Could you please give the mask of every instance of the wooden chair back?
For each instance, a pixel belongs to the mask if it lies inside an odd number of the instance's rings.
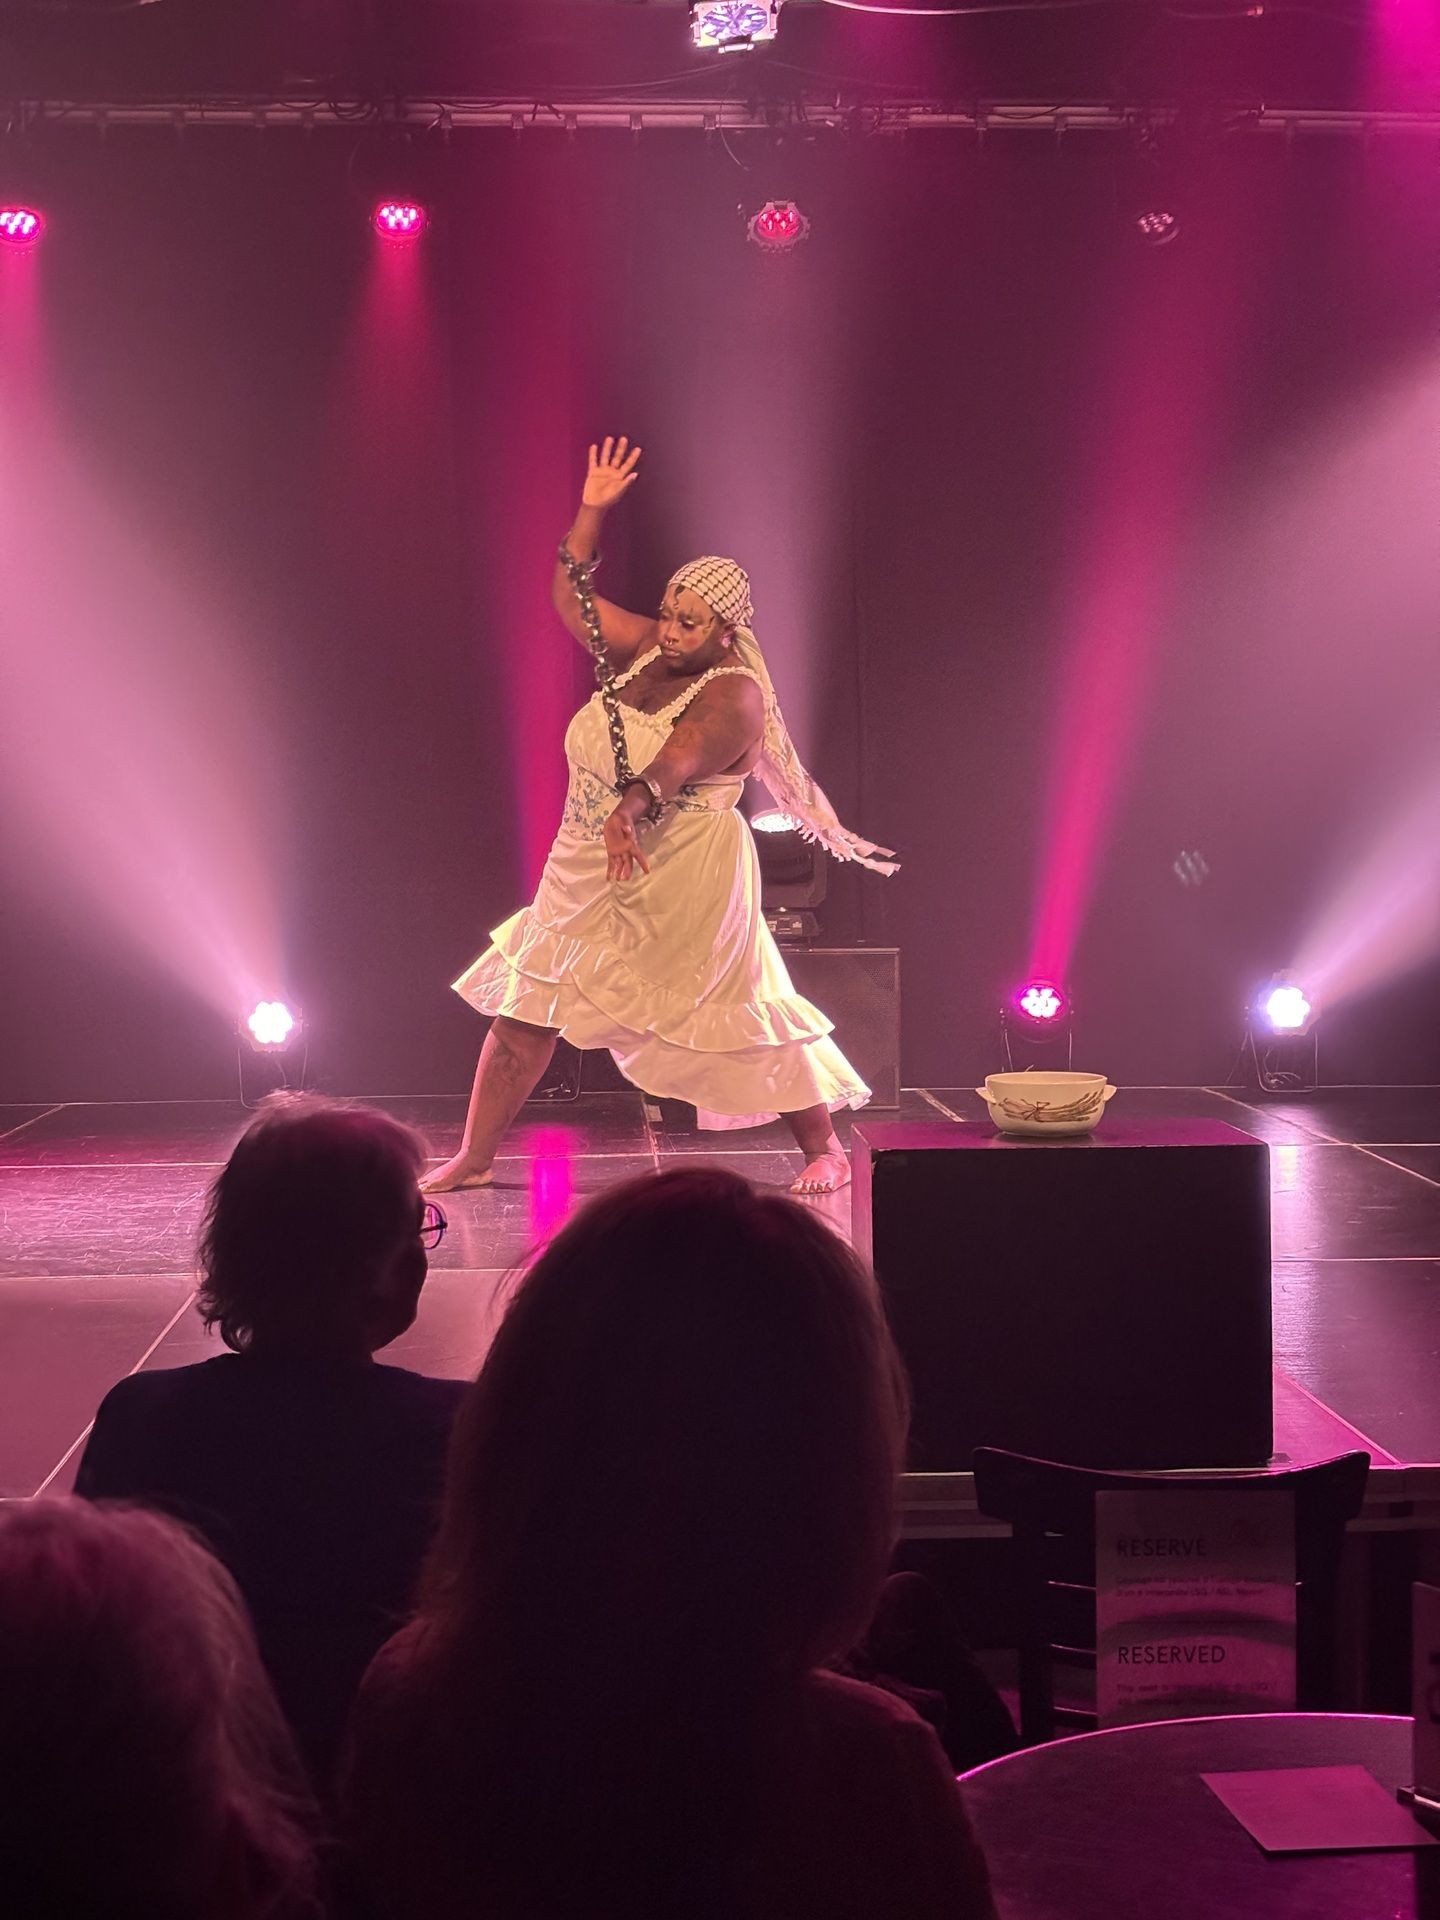
[[[1296,1625],[1297,1707],[1319,1711],[1334,1705],[1338,1575],[1345,1528],[1362,1504],[1371,1456],[1359,1450],[1302,1468],[1204,1474],[1106,1472],[1037,1459],[995,1448],[979,1448],[974,1455],[976,1497],[981,1513],[1012,1525],[1017,1600],[1021,1735],[1027,1745],[1096,1724],[1094,1708],[1056,1701],[1057,1669],[1094,1673],[1096,1661],[1094,1507],[1096,1492],[1118,1490],[1288,1491],[1294,1500],[1297,1592]]]

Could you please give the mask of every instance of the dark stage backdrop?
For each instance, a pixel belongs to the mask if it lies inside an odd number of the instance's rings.
[[[1435,224],[1419,142],[1235,139],[1191,161],[1178,242],[1147,250],[1125,220],[1119,151],[1105,137],[955,136],[770,144],[687,133],[456,135],[439,228],[403,258],[379,248],[349,187],[350,136],[119,131],[63,141],[29,299],[23,418],[84,486],[30,501],[90,598],[13,597],[0,625],[8,654],[64,663],[41,706],[12,703],[0,869],[7,904],[0,1046],[5,1100],[211,1096],[234,1084],[228,977],[191,943],[185,850],[193,782],[229,781],[234,822],[200,890],[308,1011],[320,1083],[354,1094],[461,1090],[481,1029],[446,986],[531,887],[564,791],[561,734],[589,670],[548,609],[548,573],[592,437],[622,429],[645,446],[643,479],[612,523],[603,590],[644,608],[691,553],[731,550],[747,565],[796,736],[848,822],[903,854],[895,880],[834,872],[826,936],[902,948],[906,1079],[963,1086],[997,1065],[995,1008],[1028,961],[1043,887],[1066,891],[1080,1064],[1135,1082],[1219,1080],[1233,1063],[1246,990],[1289,957],[1411,796],[1434,742]],[[1421,970],[1335,1010],[1322,1059],[1332,1079],[1436,1078],[1435,973]],[[169,866],[148,941],[116,899],[135,884],[123,860],[100,871],[72,841],[128,806],[133,777],[162,787],[124,836],[135,862]],[[778,191],[802,201],[814,234],[794,256],[768,259],[744,242],[742,213]],[[77,499],[124,522],[129,560],[107,616],[107,546]],[[128,728],[135,711],[160,711],[187,783],[164,795],[166,758]],[[126,691],[98,762],[92,701],[118,680]],[[1090,840],[1052,860],[1064,806],[1085,810]],[[153,602],[168,631],[137,640],[135,582]],[[1103,765],[1057,781],[1096,727]],[[151,710],[146,676],[170,658],[165,704]],[[225,862],[247,843],[244,886]]]

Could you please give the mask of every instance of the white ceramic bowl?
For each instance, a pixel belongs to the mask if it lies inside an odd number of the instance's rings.
[[[1029,1072],[992,1073],[975,1092],[987,1103],[991,1118],[999,1130],[1008,1134],[1051,1137],[1089,1133],[1097,1126],[1109,1101],[1118,1090],[1102,1075],[1071,1072]]]

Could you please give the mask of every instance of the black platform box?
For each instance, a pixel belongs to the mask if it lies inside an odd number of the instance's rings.
[[[1200,1121],[1127,1123],[1107,1118],[1095,1135],[1054,1141],[1005,1138],[986,1123],[858,1123],[854,1131],[854,1242],[874,1263],[890,1321],[913,1382],[912,1471],[967,1471],[976,1445],[994,1445],[1092,1467],[1142,1470],[1260,1465],[1272,1449],[1269,1179],[1265,1144],[1223,1124]]]

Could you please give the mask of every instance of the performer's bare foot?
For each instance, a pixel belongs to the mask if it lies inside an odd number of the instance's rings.
[[[486,1187],[494,1183],[493,1167],[480,1165],[463,1152],[425,1174],[418,1180],[421,1194],[474,1190]]]
[[[851,1182],[851,1173],[848,1157],[838,1145],[811,1159],[790,1189],[793,1194],[804,1196],[821,1196],[838,1192]]]

